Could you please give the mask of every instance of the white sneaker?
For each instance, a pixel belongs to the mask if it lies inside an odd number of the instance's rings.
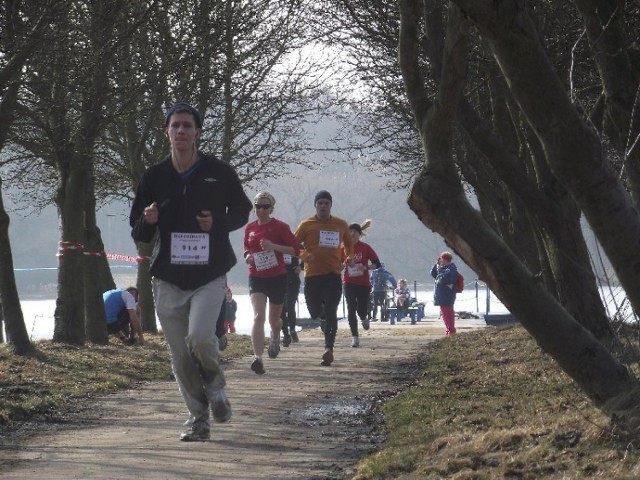
[[[357,336],[352,336],[352,340],[351,347],[355,348],[359,347],[359,337]]]

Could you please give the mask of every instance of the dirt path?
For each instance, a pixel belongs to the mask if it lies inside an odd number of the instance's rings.
[[[376,428],[377,404],[389,394],[405,387],[414,373],[415,359],[427,344],[442,334],[442,325],[434,319],[413,326],[376,324],[367,332],[361,332],[361,348],[351,348],[346,326],[341,323],[335,350],[336,359],[331,367],[320,367],[323,341],[317,332],[303,331],[299,342],[283,349],[276,360],[265,359],[266,374],[258,377],[249,368],[249,358],[237,359],[226,365],[227,393],[233,407],[233,419],[224,425],[213,424],[210,442],[179,443],[178,438],[187,415],[175,382],[150,383],[140,388],[100,398],[78,416],[73,425],[54,428],[16,444],[14,440],[0,440],[0,479],[26,479],[30,478],[67,479],[319,479],[348,478],[357,460],[375,449],[381,438]],[[477,319],[458,323],[460,331],[483,326]]]

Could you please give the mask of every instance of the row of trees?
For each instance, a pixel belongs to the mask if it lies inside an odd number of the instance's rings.
[[[638,434],[638,381],[612,354],[621,346],[604,313],[580,227],[580,218],[583,214],[606,253],[635,312],[640,306],[640,224],[637,183],[640,149],[636,146],[640,133],[640,69],[631,32],[638,32],[638,7],[619,1],[576,1],[574,6],[544,1],[531,9],[525,2],[453,1],[446,5],[435,1],[405,0],[400,1],[399,60],[406,91],[424,150],[425,164],[414,184],[408,203],[426,225],[441,234],[502,300],[540,344],[598,405],[630,433]],[[481,195],[481,214],[469,206],[460,179],[461,174]]]
[[[322,73],[312,59],[296,54],[309,40],[304,23],[309,7],[304,0],[212,1],[178,1],[152,0],[144,2],[111,1],[79,2],[6,0],[0,4],[4,33],[0,36],[2,76],[2,173],[6,182],[23,189],[24,199],[32,205],[56,204],[60,220],[58,287],[54,340],[76,344],[107,341],[101,293],[113,285],[95,216],[96,206],[113,198],[129,198],[143,169],[166,155],[166,142],[161,128],[163,111],[175,100],[189,101],[205,114],[205,129],[200,148],[218,153],[222,159],[233,164],[244,182],[276,175],[285,164],[306,162],[308,147],[301,126],[314,120],[328,98],[322,87]],[[2,304],[8,336],[18,352],[31,349],[13,285],[6,213],[2,218],[2,245],[7,247],[0,265],[3,274]],[[155,317],[145,264],[139,279],[144,325],[154,331]],[[140,245],[141,258],[149,255],[149,245]]]

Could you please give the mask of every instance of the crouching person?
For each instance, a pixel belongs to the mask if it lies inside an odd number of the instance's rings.
[[[135,344],[144,345],[144,338],[140,322],[137,311],[138,290],[134,287],[129,287],[126,289],[113,289],[103,293],[107,326],[107,332],[117,336],[120,341],[126,345],[131,345]]]

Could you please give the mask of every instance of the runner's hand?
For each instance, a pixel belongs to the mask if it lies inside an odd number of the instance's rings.
[[[153,225],[158,222],[158,216],[159,212],[158,207],[156,202],[153,202],[152,204],[145,208],[143,213],[144,221],[149,224]]]
[[[196,218],[202,231],[208,232],[211,230],[212,226],[212,219],[211,212],[209,211],[201,211],[201,213],[200,214],[196,216]]]

